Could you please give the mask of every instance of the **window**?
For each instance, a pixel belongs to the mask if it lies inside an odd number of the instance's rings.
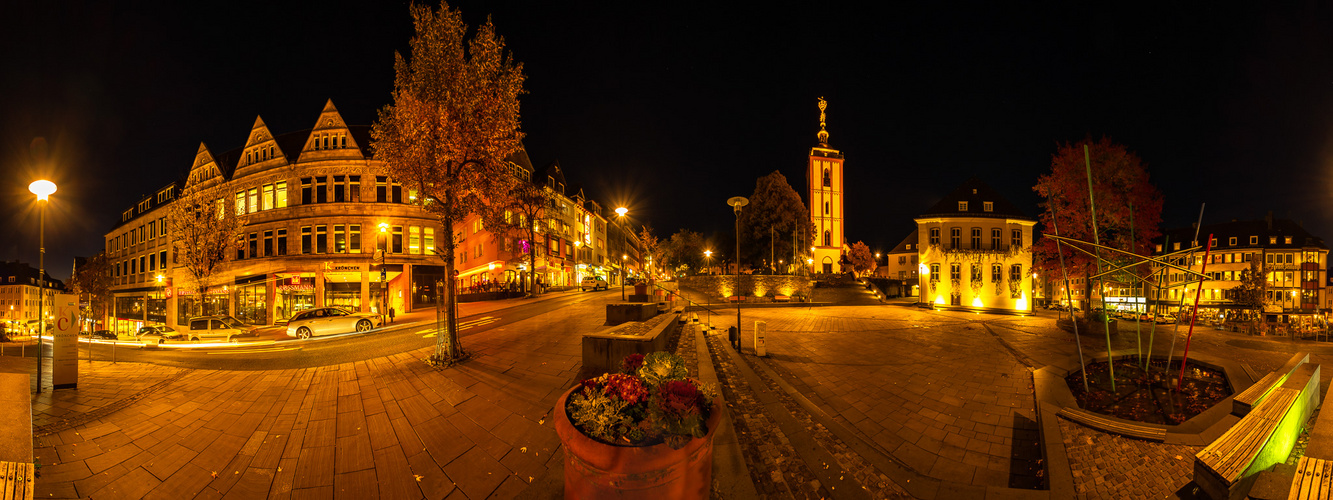
[[[823,242],[823,246],[831,246],[831,234],[827,229],[824,233]]]
[[[1249,244],[1254,245],[1258,243],[1258,237],[1253,235],[1249,237]]]
[[[258,247],[258,233],[250,233],[248,236],[248,254],[250,258],[254,258],[259,256]]]
[[[328,250],[327,226],[323,225],[317,225],[315,228],[315,244],[314,253],[326,253]]]
[[[1292,245],[1292,237],[1290,236],[1285,236],[1284,239],[1284,244],[1290,245],[1291,243]]]
[[[421,254],[420,241],[420,226],[409,226],[409,253],[416,255]]]
[[[961,246],[961,229],[956,227],[951,228],[951,240],[950,249],[959,249]]]
[[[970,265],[970,282],[978,282],[982,281],[982,269],[981,264],[975,263]]]
[[[829,216],[830,212],[830,203],[825,201],[824,206],[824,214]]]
[[[248,213],[253,213],[258,212],[258,188],[252,188],[248,190]]]
[[[1217,239],[1214,237],[1210,237],[1209,244],[1211,247],[1216,248],[1218,247],[1217,243]]]
[[[352,175],[348,177],[349,181],[348,188],[348,202],[360,202],[360,175]]]
[[[1001,249],[1001,243],[1002,235],[1001,229],[997,228],[992,228],[991,235],[991,249],[996,250]]]
[[[346,190],[345,181],[346,176],[338,175],[333,176],[333,182],[334,192],[333,201],[336,203],[341,203],[345,201]]]
[[[971,228],[970,235],[970,249],[981,249],[981,228]]]
[[[1269,239],[1269,244],[1272,245],[1277,243],[1277,237],[1275,236],[1270,236]]]
[[[302,254],[308,254],[312,253],[313,246],[312,237],[312,228],[309,226],[302,226],[300,230],[301,232],[301,250]]]
[[[158,258],[159,263],[158,265],[159,269],[166,269],[166,250],[159,251]]]
[[[958,263],[951,263],[950,266],[950,279],[956,281],[961,279],[961,265]]]
[[[341,141],[341,147],[346,149],[347,145],[347,139],[345,134],[340,137]]]
[[[328,203],[327,180],[327,176],[318,176],[314,178],[315,200],[318,203]]]
[[[1180,248],[1180,242],[1174,242],[1172,250],[1174,251],[1178,251]]]
[[[831,170],[827,168],[823,169],[823,174],[822,178],[824,187],[831,187]]]
[[[156,269],[156,259],[151,257],[150,255],[147,259],[148,266],[149,266],[148,270],[151,271],[155,271]]]
[[[999,283],[1002,279],[1002,275],[1003,273],[1001,264],[996,263],[992,265],[991,280],[992,283]]]
[[[391,185],[392,203],[402,203],[402,185],[394,181]]]
[[[966,201],[959,201],[958,204],[958,211],[963,212],[969,211],[968,210],[968,202]]]
[[[347,253],[345,226],[343,225],[333,225],[334,241],[334,253]]]
[[[1155,247],[1155,252],[1159,253],[1163,251],[1163,246],[1160,244],[1156,244]]]
[[[236,257],[237,260],[241,260],[245,259],[245,235],[241,234],[236,237],[237,242],[236,247],[237,250]]]
[[[263,254],[266,258],[274,255],[274,240],[273,242],[274,232],[271,230],[266,230],[263,234]]]
[[[940,277],[940,264],[930,264],[930,281],[939,281]]]
[[[275,208],[287,208],[287,185],[286,181],[280,181],[275,184]]]
[[[388,195],[387,176],[376,176],[376,183],[375,187],[376,191],[376,202],[383,203],[388,201]]]
[[[246,213],[245,210],[246,205],[245,200],[245,191],[238,191],[235,196],[235,205],[236,215],[243,215]]]
[[[940,241],[940,228],[931,228],[929,235],[929,245],[939,245]]]
[[[301,178],[301,204],[309,204],[313,203],[311,178]]]
[[[261,210],[270,210],[274,208],[274,192],[272,184],[267,184],[262,187]]]
[[[1011,232],[1011,247],[1018,249],[1023,247],[1022,233],[1021,229],[1012,229]]]
[[[284,227],[284,229],[277,229],[277,255],[282,256],[287,255],[287,231]]]
[[[1236,246],[1238,241],[1238,237],[1230,237],[1229,240],[1229,246]]]
[[[1021,264],[1015,264],[1010,267],[1010,274],[1009,278],[1011,282],[1016,283],[1020,283],[1023,277]]]
[[[392,252],[401,254],[403,251],[403,226],[394,226],[392,229]]]
[[[349,225],[349,243],[350,253],[361,253],[362,249],[361,242],[361,235],[360,230],[361,226],[358,224]]]
[[[993,212],[993,202],[989,201],[984,201],[983,204],[983,211],[986,212]]]

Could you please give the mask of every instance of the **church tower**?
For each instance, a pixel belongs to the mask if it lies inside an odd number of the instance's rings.
[[[844,158],[840,151],[830,148],[825,123],[827,102],[821,96],[818,100],[820,130],[817,134],[819,145],[811,149],[807,168],[808,206],[814,233],[811,243],[811,272],[820,273],[842,272],[840,263],[845,253],[844,212],[843,187],[844,183],[843,170]]]

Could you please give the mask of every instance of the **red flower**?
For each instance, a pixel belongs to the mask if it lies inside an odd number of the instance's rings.
[[[686,416],[700,413],[699,401],[702,397],[696,385],[691,381],[670,381],[662,385],[659,394],[661,398],[661,410],[665,413],[676,416]]]
[[[635,374],[644,363],[644,355],[636,353],[637,354],[632,354],[625,357],[622,362],[622,372],[629,374]]]
[[[648,398],[648,391],[639,378],[631,375],[619,374],[612,374],[607,376],[606,383],[606,391],[609,396],[616,396],[630,404],[636,404]]]

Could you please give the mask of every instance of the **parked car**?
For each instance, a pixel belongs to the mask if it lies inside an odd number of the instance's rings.
[[[292,317],[287,324],[287,336],[307,339],[313,336],[354,332],[363,332],[380,326],[381,322],[380,316],[372,313],[354,313],[335,307],[326,307],[303,311]]]
[[[185,338],[183,334],[168,326],[143,326],[136,334],[136,339],[141,342],[151,341],[155,341],[160,344],[166,340],[182,340]]]
[[[118,338],[117,334],[109,330],[96,330],[91,333],[91,337],[97,339],[111,340],[115,340]]]
[[[1172,324],[1176,323],[1177,319],[1175,315],[1169,314],[1163,314],[1161,315],[1157,315],[1155,321],[1159,324]]]
[[[244,337],[252,337],[256,336],[255,328],[245,324],[236,319],[229,316],[209,316],[190,319],[189,328],[183,335],[190,341],[215,340],[223,340],[227,342],[237,342]]]
[[[604,278],[593,276],[583,277],[581,284],[581,291],[587,291],[590,289],[594,291],[599,290],[605,290],[609,288],[608,282]]]
[[[1154,321],[1154,316],[1149,313],[1139,313],[1137,320],[1144,322],[1150,322]]]

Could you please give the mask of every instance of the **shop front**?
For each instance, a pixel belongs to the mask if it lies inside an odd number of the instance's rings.
[[[435,307],[436,296],[439,292],[436,281],[444,281],[444,266],[416,265],[412,267],[411,285],[413,308],[430,307]]]
[[[315,307],[315,280],[314,273],[304,273],[310,276],[303,276],[303,273],[279,273],[275,293],[275,304],[274,317],[276,321],[284,321],[289,319],[296,313]]]
[[[221,286],[208,290],[201,298],[194,291],[187,288],[180,288],[176,289],[177,325],[188,325],[191,318],[203,316],[222,315],[230,315],[230,286]]]
[[[236,279],[233,296],[235,307],[234,317],[244,323],[252,325],[266,325],[270,323],[268,306],[269,298],[268,274],[259,275]]]
[[[129,296],[116,296],[114,302],[113,319],[111,330],[120,335],[133,335],[143,326],[146,319],[146,295],[131,295]]]

